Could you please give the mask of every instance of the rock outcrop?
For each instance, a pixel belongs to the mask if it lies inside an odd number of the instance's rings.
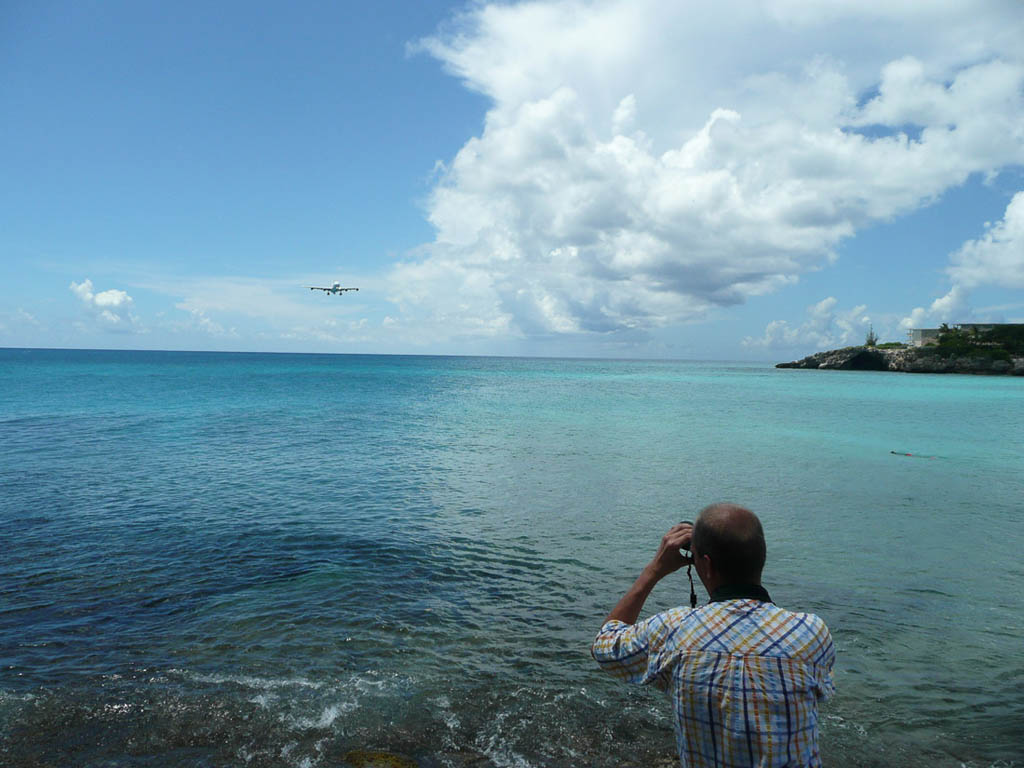
[[[1013,357],[1009,360],[978,356],[958,356],[942,357],[929,347],[894,349],[878,349],[861,346],[820,352],[796,361],[776,364],[776,368],[794,368],[891,371],[914,373],[962,373],[988,375],[1024,375],[1024,357]]]

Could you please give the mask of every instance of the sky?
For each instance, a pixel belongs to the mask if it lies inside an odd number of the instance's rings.
[[[501,2],[193,2],[5,0],[0,15],[0,346],[291,352],[502,355],[779,361],[863,341],[869,327],[883,340],[904,340],[908,328],[960,322],[1024,322],[1024,4],[1017,0],[721,0],[711,3],[640,0]],[[360,289],[337,297],[308,289],[335,281]]]

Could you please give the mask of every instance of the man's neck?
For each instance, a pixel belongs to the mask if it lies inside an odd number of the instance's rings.
[[[772,602],[770,595],[759,583],[733,583],[720,585],[713,590],[710,596],[710,602],[721,602],[736,599],[752,599],[764,602]]]

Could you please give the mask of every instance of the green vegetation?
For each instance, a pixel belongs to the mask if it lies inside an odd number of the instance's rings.
[[[1010,360],[1011,356],[1024,354],[1024,326],[998,326],[988,331],[980,331],[975,328],[964,329],[958,328],[951,328],[946,324],[942,324],[937,344],[922,348],[943,358],[958,357],[986,358],[993,360]]]
[[[867,334],[866,337],[864,346],[869,348],[876,347],[878,340],[877,336],[873,330],[873,325],[871,325]]]
[[[874,348],[881,349],[903,349],[907,348],[908,344],[901,342],[883,342],[885,343],[876,344]]]
[[[997,345],[1012,355],[1024,355],[1024,325],[1013,325],[1011,326],[998,326],[987,332],[983,335],[986,341]]]

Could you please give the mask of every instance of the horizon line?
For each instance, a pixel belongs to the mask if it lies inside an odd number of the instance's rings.
[[[64,347],[42,347],[0,346],[0,351],[58,351],[81,352],[148,352],[190,354],[267,355],[366,356],[399,357],[433,357],[555,360],[603,361],[610,362],[695,362],[718,363],[755,363],[774,364],[767,360],[651,357],[613,357],[485,354],[415,353],[380,352],[310,352],[286,351],[220,350],[183,349]]]

